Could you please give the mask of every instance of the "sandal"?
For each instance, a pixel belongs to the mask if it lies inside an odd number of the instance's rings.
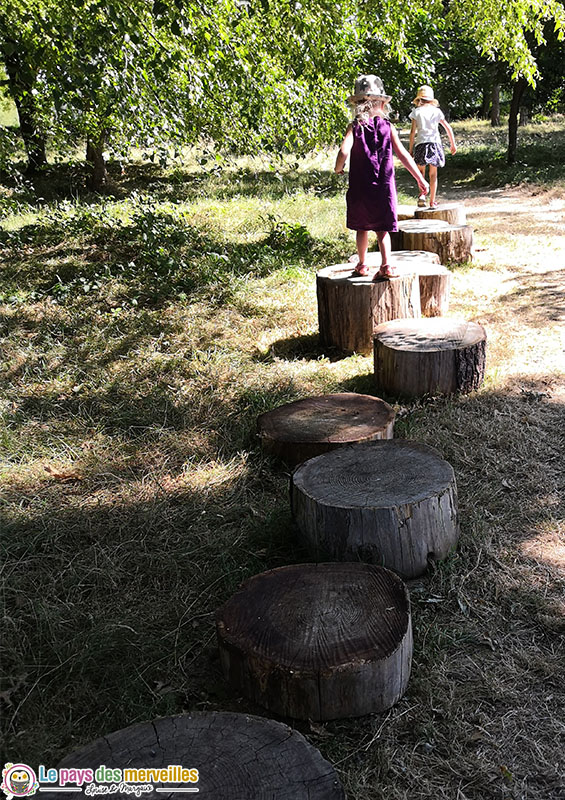
[[[426,203],[426,196],[425,194],[421,194],[418,198],[418,199],[417,203],[418,207],[425,207]]]
[[[429,208],[432,209],[437,209],[438,205],[438,203],[434,201],[432,204],[431,202]]]
[[[375,277],[381,277],[385,278],[398,277],[399,275],[398,269],[396,265],[386,264],[381,265],[380,269]]]
[[[357,264],[354,269],[354,273],[359,276],[366,277],[369,273],[369,269],[368,265],[364,264]]]

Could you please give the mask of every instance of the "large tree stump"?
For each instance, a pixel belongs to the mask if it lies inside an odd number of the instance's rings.
[[[420,293],[421,316],[441,316],[446,314],[449,306],[452,275],[446,267],[439,264],[439,256],[435,253],[424,251],[399,250],[391,253],[390,262],[403,274],[414,272],[418,275]],[[380,267],[381,259],[379,251],[367,253],[367,264],[372,267]],[[359,257],[355,254],[349,258],[349,263],[356,264]]]
[[[286,404],[258,416],[258,431],[264,451],[280,458],[288,464],[294,466],[310,458],[338,447],[358,442],[392,438],[395,414],[391,406],[379,398],[353,393],[339,393],[330,395],[306,398]]]
[[[96,769],[103,764],[106,768],[124,770],[133,768],[164,769],[179,767],[198,770],[198,783],[182,782],[182,778],[171,782],[155,781],[154,786],[166,791],[162,794],[155,791],[138,795],[143,798],[181,797],[181,793],[174,793],[174,787],[192,788],[199,796],[213,800],[338,800],[344,800],[344,793],[334,769],[302,735],[281,723],[250,715],[221,712],[208,712],[173,716],[139,724],[100,738],[67,757],[59,764],[59,768]],[[135,796],[131,790],[112,793],[112,797],[130,800]],[[49,792],[41,794],[42,800],[60,800],[61,793]],[[74,800],[84,799],[84,792],[78,791],[64,794]],[[140,784],[154,783],[148,780],[138,780]],[[109,781],[109,786],[120,781]]]
[[[391,440],[355,445],[318,456],[299,466],[293,474],[291,484],[291,501],[294,518],[305,542],[316,559],[360,560],[381,564],[410,579],[425,572],[429,559],[443,559],[454,547],[458,539],[456,482],[453,469],[434,449],[419,443],[403,440]]]
[[[478,389],[483,382],[486,362],[486,332],[481,324],[442,318],[430,318],[417,320],[395,320],[380,326],[375,330],[374,347],[374,369],[375,381],[378,391],[393,396],[405,396],[414,397],[430,394],[466,393]]]
[[[371,351],[374,329],[384,321],[399,318],[420,316],[419,284],[416,275],[412,273],[395,278],[373,280],[377,267],[366,277],[356,276],[350,264],[340,264],[320,270],[316,276],[320,341],[323,346],[336,348],[347,353],[355,352],[366,353]]]
[[[301,719],[326,720],[383,711],[395,703],[404,693],[409,679],[412,651],[412,635],[408,591],[397,576],[380,567],[355,563],[351,564],[306,564],[283,567],[252,577],[217,613],[217,630],[222,664],[228,681],[238,690],[275,713]]]
[[[459,263],[472,260],[473,232],[472,227],[465,225],[452,225],[441,220],[431,220],[416,219],[399,222],[399,231],[391,235],[392,245],[392,250],[427,250],[437,253],[442,264]]]
[[[416,219],[433,220],[442,220],[453,225],[466,225],[466,213],[463,205],[454,203],[439,204],[436,208],[416,208],[414,215]]]

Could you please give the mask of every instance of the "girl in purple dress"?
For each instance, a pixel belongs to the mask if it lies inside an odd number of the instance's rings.
[[[389,232],[398,231],[396,209],[396,191],[393,158],[393,152],[418,183],[420,193],[427,194],[429,187],[413,159],[401,143],[396,130],[387,118],[387,105],[392,98],[385,93],[382,81],[375,75],[362,75],[355,81],[355,93],[347,100],[355,113],[355,119],[348,127],[336,159],[335,172],[343,175],[346,160],[350,154],[349,187],[346,197],[347,209],[347,227],[356,231],[356,242],[359,261],[354,271],[364,277],[370,272],[366,262],[369,231],[376,231],[382,264],[374,278],[397,276],[396,268],[389,263],[391,244]]]

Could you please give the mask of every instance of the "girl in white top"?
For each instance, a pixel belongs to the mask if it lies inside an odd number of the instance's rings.
[[[436,208],[437,176],[437,168],[445,166],[445,158],[438,125],[443,126],[449,138],[451,155],[455,154],[457,149],[452,128],[446,120],[430,86],[426,85],[419,87],[417,95],[413,102],[415,106],[409,116],[412,121],[409,146],[409,151],[413,157],[424,179],[427,165],[429,169],[430,199],[430,208]],[[418,206],[425,206],[426,202],[425,195],[421,194],[418,199]]]

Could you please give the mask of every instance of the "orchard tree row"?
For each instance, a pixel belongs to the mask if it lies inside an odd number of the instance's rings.
[[[383,77],[397,114],[406,115],[418,84],[432,83],[444,109],[454,117],[488,113],[497,125],[500,91],[511,99],[509,119],[509,160],[514,157],[519,106],[560,107],[565,97],[563,82],[565,7],[557,0],[344,0],[339,5],[332,0],[53,0],[2,0],[0,7],[0,54],[4,67],[4,90],[15,102],[30,172],[46,165],[46,143],[51,140],[58,147],[85,141],[91,187],[100,188],[106,180],[105,152],[126,154],[134,146],[164,154],[169,148],[203,141],[236,153],[259,150],[305,152],[318,145],[336,142],[346,120],[345,99],[358,72],[375,72]],[[0,158],[11,158],[9,137],[0,140]]]

